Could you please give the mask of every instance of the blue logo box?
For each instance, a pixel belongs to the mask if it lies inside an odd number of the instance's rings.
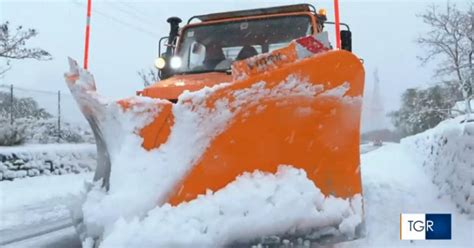
[[[451,239],[451,214],[426,214],[426,222],[428,223],[432,223],[432,228],[427,228],[426,231],[426,240],[430,240]]]

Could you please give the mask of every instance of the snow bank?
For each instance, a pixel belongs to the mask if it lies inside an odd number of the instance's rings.
[[[383,146],[376,150],[361,155],[361,171],[363,187],[364,207],[364,218],[367,232],[365,238],[337,244],[331,248],[346,248],[415,247],[438,247],[442,248],[451,247],[472,247],[473,241],[472,235],[474,231],[474,220],[470,220],[466,214],[459,213],[449,196],[440,197],[438,188],[432,181],[430,176],[422,165],[421,161],[417,161],[418,157],[424,157],[417,150],[403,144],[391,143]],[[452,213],[452,240],[420,240],[414,241],[400,240],[400,213]]]
[[[450,111],[452,116],[456,116],[465,115],[466,113],[466,108],[468,105],[466,101],[464,100],[462,101],[457,101]],[[469,102],[469,103],[471,110],[474,110],[474,99],[470,99]]]
[[[43,145],[30,145],[11,147],[0,147],[0,181],[5,180],[12,180],[17,178],[30,177],[42,175],[59,175],[71,173],[79,173],[91,171],[95,169],[96,159],[96,149],[94,144],[45,144]]]
[[[240,241],[246,242],[270,235],[286,235],[305,236],[315,238],[330,234],[338,236],[343,235],[349,238],[354,237],[357,227],[362,221],[362,197],[358,195],[349,200],[324,196],[312,181],[308,179],[304,170],[298,169],[288,166],[280,166],[276,174],[257,172],[244,174],[224,188],[214,193],[210,192],[193,201],[174,207],[167,204],[149,211],[144,219],[135,218],[129,221],[122,218],[117,221],[105,236],[101,247],[208,247],[221,246]]]
[[[440,189],[440,195],[449,195],[461,211],[474,217],[474,122],[464,122],[466,116],[460,116],[456,118],[444,121],[434,128],[413,136],[403,139],[402,144],[406,145],[419,153],[423,165],[429,172],[433,181]]]

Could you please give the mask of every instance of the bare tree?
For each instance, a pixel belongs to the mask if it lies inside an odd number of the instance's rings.
[[[145,87],[146,87],[160,80],[157,71],[151,68],[149,68],[148,71],[143,70],[138,72],[138,74],[142,80]]]
[[[466,102],[467,113],[471,113],[469,101],[473,96],[472,67],[473,40],[474,32],[473,25],[474,21],[473,10],[473,3],[471,2],[469,10],[465,11],[458,9],[456,5],[448,2],[445,9],[439,12],[439,7],[435,5],[430,6],[425,12],[419,15],[422,20],[431,27],[431,30],[423,36],[418,38],[417,43],[427,49],[426,56],[419,57],[423,64],[430,62],[433,58],[438,57],[443,59],[436,71],[436,76],[453,76],[459,84],[459,87]]]
[[[29,29],[25,30],[21,25],[11,30],[9,26],[9,22],[5,22],[0,25],[0,57],[5,59],[5,65],[0,67],[0,76],[1,76],[11,69],[10,59],[14,59],[19,60],[23,59],[50,60],[51,56],[48,52],[42,49],[38,48],[30,48],[26,47],[26,42],[30,39],[36,36],[39,33],[34,29]]]

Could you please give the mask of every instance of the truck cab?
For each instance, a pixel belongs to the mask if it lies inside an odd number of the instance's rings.
[[[158,70],[160,81],[142,90],[139,94],[155,98],[167,99],[175,103],[179,95],[185,90],[192,91],[212,86],[219,83],[232,81],[231,68],[233,62],[242,60],[286,46],[293,40],[303,37],[322,33],[327,22],[325,9],[320,9],[317,13],[315,7],[309,4],[299,4],[286,6],[208,14],[191,17],[185,26],[180,28],[181,19],[174,17],[169,18],[170,28],[170,35],[160,39],[159,50],[160,57],[156,59],[155,64]],[[342,49],[351,51],[350,30],[342,30],[341,34],[342,40]],[[167,49],[162,53],[162,45]]]

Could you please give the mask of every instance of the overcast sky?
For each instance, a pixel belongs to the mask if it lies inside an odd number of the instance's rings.
[[[332,1],[252,1],[248,0],[190,1],[175,0],[171,1],[103,1],[93,0],[90,58],[90,70],[94,73],[100,94],[114,98],[130,96],[143,87],[136,71],[152,66],[157,53],[157,44],[160,37],[168,34],[169,29],[166,20],[169,16],[178,16],[186,21],[191,15],[305,2],[314,4],[318,8],[326,8],[330,21],[334,18]],[[416,15],[433,3],[444,5],[445,1],[438,0],[398,1],[382,0],[374,1],[352,0],[341,0],[341,21],[348,23],[353,33],[353,52],[365,60],[366,78],[366,92],[371,93],[373,84],[373,70],[378,67],[385,108],[387,112],[398,107],[400,94],[407,88],[433,84],[432,72],[436,62],[422,68],[415,56],[423,54],[423,50],[414,42],[416,37],[426,32],[427,28]],[[40,34],[29,42],[29,46],[38,46],[50,52],[54,59],[46,62],[30,61],[13,61],[13,67],[1,81],[0,84],[9,84],[36,89],[53,90],[67,90],[62,75],[67,69],[67,55],[76,58],[82,64],[84,44],[85,6],[86,0],[38,1],[0,0],[0,20],[37,29]],[[461,6],[466,6],[470,0],[459,1],[451,0]]]

